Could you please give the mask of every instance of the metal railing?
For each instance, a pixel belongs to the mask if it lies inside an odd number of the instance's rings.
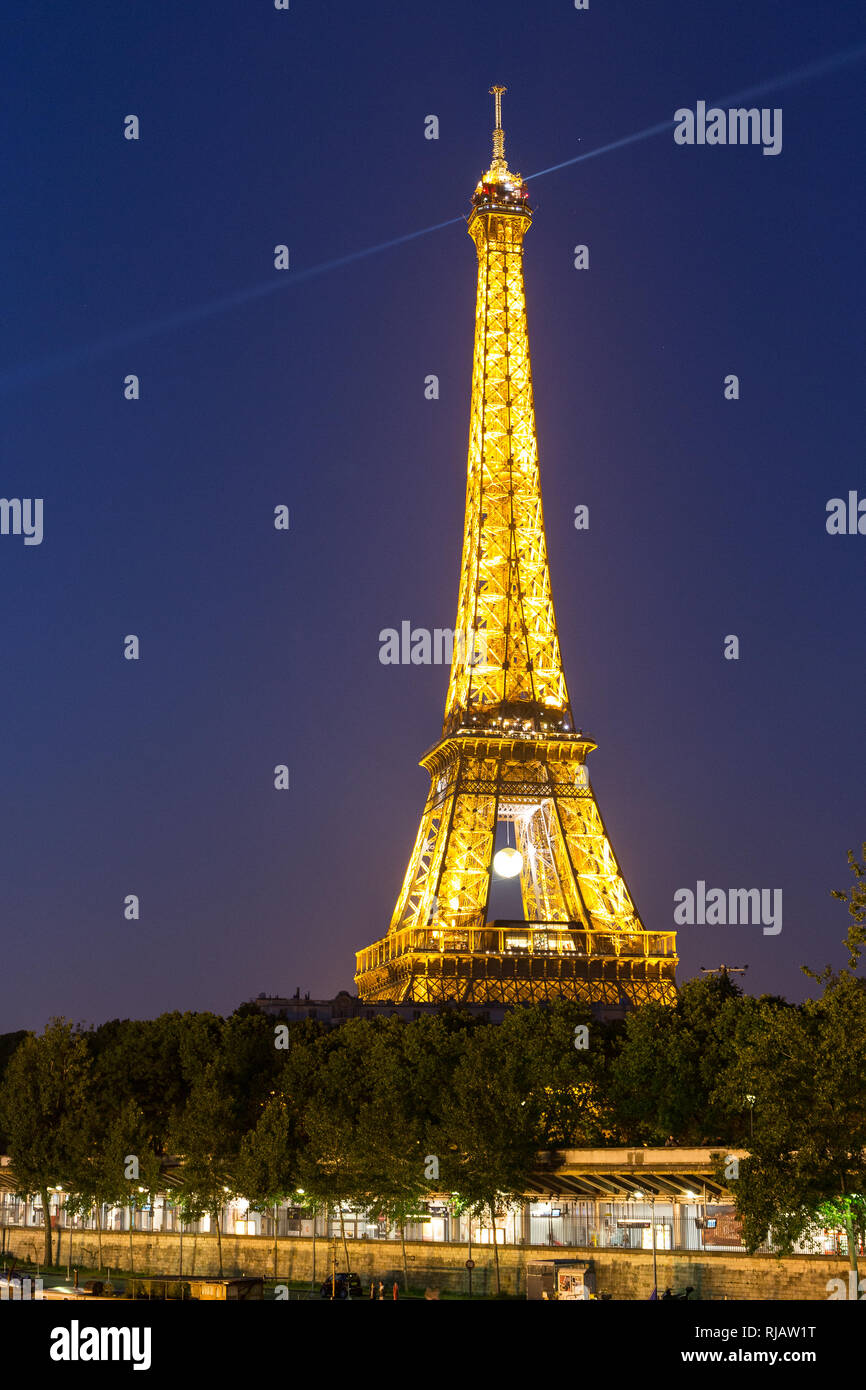
[[[733,1220],[733,1205],[696,1202],[577,1201],[553,1197],[550,1201],[535,1199],[513,1205],[498,1225],[497,1244],[545,1249],[567,1248],[633,1251],[651,1251],[655,1226],[655,1251],[688,1251],[705,1254],[745,1252],[735,1226],[722,1223],[722,1211]],[[222,1238],[255,1236],[272,1240],[310,1239],[313,1233],[322,1241],[341,1240],[340,1217],[333,1211],[307,1212],[301,1221],[278,1208],[275,1233],[273,1213],[257,1214],[254,1221],[239,1220],[236,1209],[228,1206],[221,1215]],[[11,1249],[11,1233],[25,1231],[32,1235],[38,1260],[43,1238],[42,1208],[6,1194],[0,1197],[0,1258]],[[462,1248],[469,1238],[469,1219],[448,1214],[444,1219],[406,1222],[405,1237],[407,1241]],[[376,1222],[375,1214],[354,1206],[344,1208],[342,1225],[348,1241],[400,1242],[399,1227]],[[133,1232],[181,1234],[178,1213],[158,1200],[154,1208],[134,1211]],[[846,1255],[847,1245],[843,1230],[816,1230],[799,1242],[794,1253],[817,1256]],[[97,1225],[94,1214],[71,1221],[62,1203],[51,1214],[52,1231],[70,1233],[78,1246],[79,1236],[87,1233],[95,1247]],[[100,1223],[104,1237],[129,1232],[129,1208],[102,1208]],[[492,1235],[489,1225],[472,1218],[472,1245],[489,1243]],[[213,1226],[203,1221],[183,1223],[183,1238],[213,1233]],[[770,1255],[780,1253],[771,1236],[755,1253]]]
[[[438,923],[426,927],[410,926],[390,934],[374,945],[358,953],[358,974],[365,972],[409,954],[433,954],[452,953],[470,955],[564,957],[573,959],[595,957],[673,957],[676,953],[674,932],[610,931],[589,929],[560,922],[518,922],[485,924],[477,921],[450,924]]]

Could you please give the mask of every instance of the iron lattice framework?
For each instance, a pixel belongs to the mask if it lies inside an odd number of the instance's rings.
[[[421,759],[431,778],[431,790],[387,936],[358,954],[356,980],[361,999],[428,1002],[515,1003],[566,997],[598,1005],[674,1000],[675,934],[645,931],[615,855],[587,776],[586,757],[597,745],[574,726],[557,634],[544,533],[523,277],[523,239],[532,219],[526,186],[506,165],[500,110],[502,88],[492,88],[497,103],[492,163],[475,189],[468,225],[479,258],[465,528],[456,631],[442,740]],[[522,921],[486,922],[498,822],[512,822],[521,866]]]

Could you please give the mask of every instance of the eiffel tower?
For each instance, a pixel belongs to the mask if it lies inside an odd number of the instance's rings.
[[[502,87],[496,87],[492,162],[475,189],[467,228],[477,250],[478,272],[465,527],[456,630],[442,738],[420,760],[432,779],[418,834],[387,935],[357,954],[356,986],[363,1001],[517,1003],[566,998],[601,1008],[675,999],[675,932],[647,932],[638,915],[590,786],[586,758],[598,745],[574,725],[555,621],[543,523],[523,275],[523,239],[533,219],[525,182],[507,167],[501,118]],[[523,920],[487,920],[492,873],[520,876]],[[499,822],[513,825],[516,847],[495,852]]]

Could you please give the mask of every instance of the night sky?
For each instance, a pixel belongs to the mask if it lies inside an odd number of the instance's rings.
[[[30,3],[4,22],[0,61],[6,140],[0,495],[44,499],[43,544],[0,535],[2,1030],[42,1026],[53,1013],[88,1022],[186,1008],[227,1012],[254,994],[353,990],[354,951],[385,934],[429,786],[416,761],[441,733],[447,669],[379,664],[381,628],[453,626],[461,555],[476,259],[461,219],[490,152],[491,84],[502,83],[508,161],[526,177],[667,122],[665,130],[533,179],[525,268],[545,516],[559,630],[576,722],[597,739],[592,785],[646,927],[672,928],[675,891],[697,885],[784,890],[783,932],[770,937],[754,925],[679,929],[680,980],[709,965],[748,963],[747,988],[801,999],[811,988],[798,967],[844,961],[846,853],[864,840],[864,535],[827,535],[827,500],[866,492],[862,421],[865,21],[855,5],[736,0],[723,6],[615,0],[435,4],[202,3],[88,2],[85,6]],[[673,112],[768,84],[746,104],[783,109],[783,150],[676,145]],[[140,895],[141,920],[124,920],[125,895]],[[141,400],[123,399],[127,373],[141,377]],[[575,244],[590,246],[590,270],[574,270]],[[125,635],[140,637],[140,661],[123,659]],[[289,765],[290,790],[274,790],[275,765]],[[726,635],[740,636],[740,660],[723,659]],[[276,505],[290,507],[289,532],[273,529]],[[740,376],[740,400],[723,399],[727,374]],[[290,246],[290,270],[273,269],[278,243]],[[126,115],[139,115],[141,139],[124,139]],[[439,375],[440,399],[424,400],[424,378]],[[589,530],[574,530],[576,505],[590,507]],[[440,139],[423,138],[427,115],[439,116]]]

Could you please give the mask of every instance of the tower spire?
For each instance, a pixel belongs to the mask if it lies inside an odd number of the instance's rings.
[[[489,89],[490,94],[494,95],[495,103],[495,125],[493,133],[493,168],[503,166],[507,167],[504,154],[504,131],[501,124],[501,96],[507,91],[507,87],[495,85]]]

